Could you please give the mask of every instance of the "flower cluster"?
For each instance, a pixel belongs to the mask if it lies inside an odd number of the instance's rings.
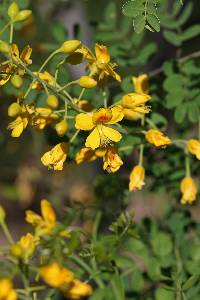
[[[20,10],[17,4],[13,2],[8,9],[9,22],[2,31],[10,27],[10,42],[0,40],[0,52],[5,59],[0,65],[0,86],[5,85],[9,82],[17,88],[21,88],[28,77],[32,79],[26,91],[21,94],[8,108],[8,116],[12,119],[8,126],[12,137],[17,138],[29,127],[39,131],[44,130],[47,126],[51,126],[62,140],[42,155],[41,161],[44,166],[55,171],[62,171],[68,158],[73,159],[78,165],[84,162],[100,159],[104,170],[110,173],[117,172],[123,164],[123,148],[120,144],[127,133],[132,136],[136,135],[140,137],[140,141],[138,145],[138,162],[132,168],[129,178],[129,191],[141,190],[145,184],[145,153],[151,145],[164,151],[167,146],[176,146],[176,141],[161,132],[148,116],[151,112],[151,102],[153,103],[148,74],[143,74],[132,77],[132,90],[126,94],[120,94],[120,98],[114,100],[109,98],[109,80],[114,79],[119,86],[123,80],[116,70],[116,64],[112,62],[108,48],[104,45],[97,43],[93,51],[79,40],[66,40],[58,48],[54,50],[39,68],[33,71],[29,68],[32,63],[32,48],[28,45],[20,50],[17,44],[13,42],[13,30],[15,23],[27,20],[31,15],[31,10]],[[188,157],[190,153],[200,160],[200,140],[192,139],[188,141],[182,140],[186,159],[186,168],[185,177],[181,183],[180,190],[182,194],[181,203],[186,204],[192,204],[196,199],[197,187],[191,176]],[[51,232],[56,223],[56,219],[47,203],[42,201],[42,218],[30,212],[27,215],[27,221],[35,226],[38,238],[41,234]],[[85,74],[74,80],[63,84],[59,84],[59,69],[64,63],[74,65],[85,64]],[[30,253],[23,258],[27,261],[38,241],[28,235],[18,242],[16,246],[20,253],[27,247]],[[36,90],[46,98],[44,105],[38,105],[37,100],[29,101],[29,94]],[[92,99],[84,99],[84,92],[93,89],[101,96],[99,102],[94,104]],[[59,62],[54,74],[48,70],[47,65],[55,56]],[[79,96],[72,95],[73,88],[78,88],[80,92]],[[85,139],[84,145],[79,137],[80,136]],[[76,152],[74,155],[74,148],[74,143]],[[45,210],[50,218],[46,216]],[[129,145],[130,148],[136,145]]]
[[[51,255],[44,253],[49,251],[49,243],[55,243],[55,238],[59,239],[63,246],[67,249],[67,241],[70,241],[71,233],[73,236],[73,231],[62,225],[64,224],[58,222],[56,214],[52,206],[48,200],[44,199],[41,202],[41,215],[29,210],[26,213],[26,221],[34,227],[33,233],[28,233],[20,238],[19,241],[15,242],[8,229],[5,221],[6,215],[2,207],[0,207],[0,223],[8,240],[11,244],[5,254],[5,255],[9,254],[11,262],[16,265],[17,272],[21,272],[23,283],[25,279],[25,288],[26,292],[30,294],[29,290],[27,290],[26,276],[30,276],[26,273],[28,268],[30,272],[35,272],[35,281],[33,282],[33,288],[28,288],[31,290],[38,290],[34,286],[38,284],[38,279],[42,281],[52,288],[59,291],[68,299],[73,299],[78,300],[91,295],[93,291],[92,286],[88,283],[83,282],[77,278],[74,272],[71,271],[63,265],[57,262],[57,259]],[[15,300],[20,299],[23,290],[15,290],[11,279],[3,276],[0,280],[0,300]],[[72,269],[74,267],[65,253],[65,262],[67,258]],[[46,289],[45,285],[41,290]]]

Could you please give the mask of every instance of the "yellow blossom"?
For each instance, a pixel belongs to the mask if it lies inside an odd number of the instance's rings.
[[[11,77],[15,72],[15,67],[9,63],[5,63],[3,64],[4,63],[0,64],[0,86],[2,86],[8,82]]]
[[[89,148],[95,149],[99,147],[104,147],[109,145],[113,142],[119,142],[122,137],[120,133],[116,130],[106,125],[111,125],[116,123],[122,120],[124,116],[122,110],[121,106],[116,106],[111,108],[101,108],[95,112],[87,113],[81,113],[76,116],[76,121],[75,126],[77,129],[89,131],[92,130],[92,131],[86,140],[85,146]]]
[[[26,128],[31,122],[31,117],[34,111],[35,110],[31,107],[27,105],[22,104],[21,107],[21,111],[19,111],[19,113],[16,119],[10,123],[9,122],[8,129],[12,130],[11,135],[13,137],[19,137]]]
[[[20,54],[19,49],[17,45],[16,44],[12,44],[11,47],[11,56],[13,63],[21,61],[26,65],[28,65],[32,64],[31,56],[32,52],[32,48],[30,46],[26,46],[22,51]],[[15,73],[18,75],[23,75],[25,74],[25,70],[17,66],[13,65],[13,69],[15,66]]]
[[[130,176],[129,189],[131,191],[135,191],[136,189],[141,190],[143,185],[145,184],[144,180],[145,176],[145,170],[142,166],[138,165],[136,166],[135,166],[131,172]]]
[[[105,156],[103,158],[104,163],[103,165],[103,169],[109,172],[109,173],[113,173],[119,170],[119,169],[123,163],[123,162],[118,154],[118,153],[117,149],[113,147],[109,147],[106,152]]]
[[[132,77],[133,84],[135,89],[135,92],[141,94],[149,94],[149,89],[148,76],[147,74],[143,74],[137,77]]]
[[[93,150],[90,148],[82,148],[81,150],[76,153],[75,160],[77,164],[80,164],[87,161],[93,161],[100,157],[103,157],[105,154],[107,150],[106,148],[99,148],[95,150]]]
[[[53,263],[48,265],[47,265],[40,268],[40,272],[39,272],[42,279],[49,285],[55,288],[63,288],[72,282],[74,278],[74,274],[69,270],[65,268],[57,263]]]
[[[90,296],[91,295],[93,290],[92,289],[91,285],[84,283],[76,279],[74,279],[67,290],[63,292],[64,296],[70,299],[78,300],[79,299]]]
[[[150,112],[150,110],[149,106],[146,106],[146,102],[147,102],[152,98],[148,95],[144,94],[133,93],[129,93],[123,97],[120,103],[123,108],[124,118],[128,120],[137,120],[143,116],[143,114],[146,114]]]
[[[59,117],[56,113],[55,114],[51,108],[47,108],[39,107],[40,108],[36,108],[35,111],[34,116],[32,118],[32,125],[36,127],[37,129],[42,130],[48,125],[51,124],[55,123],[55,122]]]
[[[32,234],[29,233],[24,236],[21,237],[19,241],[18,241],[16,245],[20,247],[19,248],[21,251],[21,255],[20,252],[19,250],[19,255],[17,255],[27,260],[31,257],[35,250],[35,249],[39,242],[39,238],[32,235]]]
[[[187,176],[181,182],[180,189],[182,194],[181,203],[184,204],[191,204],[196,200],[197,188],[197,187],[194,181],[191,177]]]
[[[163,133],[156,129],[151,129],[146,132],[145,137],[147,141],[157,147],[165,148],[167,145],[171,144],[171,142],[170,138],[163,134]]]
[[[92,76],[97,82],[101,83],[109,76],[113,77],[115,79],[120,82],[121,78],[119,74],[114,71],[116,64],[111,63],[110,60],[111,60],[109,52],[106,46],[98,44],[96,44],[95,47],[95,55],[92,53],[90,49],[85,46],[83,46],[77,50],[68,58],[67,62],[74,64],[78,64],[83,62],[83,60],[84,60],[88,61],[88,65],[87,68],[91,71],[92,75]]]
[[[50,203],[50,202],[45,199],[44,198],[41,202],[41,216],[30,210],[29,209],[26,213],[26,221],[31,224],[32,224],[32,226],[36,227],[36,231],[37,235],[48,234],[50,234],[55,227],[56,225],[56,215],[54,210]]]
[[[49,72],[45,71],[43,72],[39,72],[41,73],[34,72],[34,74],[40,78],[40,79],[44,81],[48,84],[51,85],[55,85],[55,80],[54,78]],[[37,81],[32,84],[32,89],[36,89],[40,90],[43,89],[43,85],[39,82],[38,83]]]
[[[196,156],[197,159],[200,160],[200,141],[195,139],[192,139],[188,141],[187,144],[187,148],[190,153]]]
[[[18,299],[17,294],[13,287],[13,285],[10,279],[6,278],[0,278],[0,300],[16,300]]]
[[[69,150],[69,144],[64,142],[62,142],[53,147],[50,151],[46,152],[41,158],[42,163],[50,169],[52,169],[58,171],[63,170],[63,165],[67,157]]]
[[[116,64],[114,64],[110,63],[111,57],[110,59],[110,55],[106,46],[98,44],[96,44],[95,47],[95,55],[93,59],[89,59],[89,68],[92,73],[94,73],[94,78],[98,80],[96,81],[101,81],[105,79],[106,79],[107,76],[110,76],[120,82],[121,80],[121,78],[119,74],[114,71]]]

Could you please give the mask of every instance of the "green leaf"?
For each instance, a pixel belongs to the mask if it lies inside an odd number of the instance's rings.
[[[200,25],[198,24],[196,25],[194,25],[188,28],[183,32],[181,36],[181,40],[184,41],[191,39],[199,35],[200,33]]]
[[[154,257],[150,257],[152,258],[149,258],[148,264],[147,269],[148,267],[148,272],[147,270],[148,275],[153,281],[156,280],[160,279],[161,275],[160,265],[158,260]]]
[[[173,246],[172,242],[171,237],[169,234],[160,232],[160,233],[155,234],[151,241],[153,250],[156,255],[161,256],[166,255],[172,252]]]
[[[185,104],[183,104],[181,105],[176,108],[175,115],[175,119],[177,123],[182,123],[186,115],[187,111],[187,105]]]
[[[103,300],[106,295],[106,289],[96,289],[92,295],[89,299],[90,300]]]
[[[132,290],[138,292],[142,290],[144,286],[145,283],[144,280],[141,270],[139,270],[136,266],[134,270],[133,270],[131,282],[131,286]]]
[[[144,6],[142,2],[140,1],[130,1],[126,3],[125,3],[122,8],[122,12],[125,16],[134,18],[138,15],[143,13],[144,11]]]
[[[133,23],[134,25],[135,32],[139,34],[140,33],[144,30],[145,26],[145,17],[142,15],[137,15],[136,18],[135,18]]]
[[[193,5],[190,1],[187,6],[185,8],[180,16],[177,20],[174,20],[171,15],[163,16],[161,16],[161,23],[165,28],[172,29],[176,29],[177,27],[181,27],[189,18],[192,12],[193,6]]]
[[[160,30],[160,21],[157,16],[156,16],[152,14],[148,14],[147,16],[147,20],[150,26],[157,32],[161,31]]]
[[[193,102],[189,104],[188,107],[188,114],[189,120],[193,123],[197,122],[199,117],[199,108],[196,102]]]
[[[183,76],[179,74],[174,74],[170,76],[164,81],[164,82],[163,86],[165,90],[169,92],[173,92],[174,90],[178,90],[182,89],[183,83]]]
[[[157,289],[155,293],[155,299],[158,300],[175,300],[175,295],[173,291],[167,290],[161,287]]]
[[[166,99],[166,107],[170,109],[173,108],[174,108],[181,104],[184,99],[184,90],[182,89],[178,89],[171,92],[172,93],[167,94]]]
[[[180,35],[174,32],[166,30],[164,30],[163,35],[166,40],[170,43],[175,46],[180,46],[181,44],[181,40]]]
[[[185,291],[189,289],[192,288],[199,279],[199,275],[195,275],[191,276],[184,284],[183,283],[182,290]]]

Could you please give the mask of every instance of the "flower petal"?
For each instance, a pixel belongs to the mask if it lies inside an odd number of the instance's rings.
[[[118,131],[112,128],[106,126],[102,126],[102,131],[105,136],[110,140],[115,142],[119,142],[121,140],[122,136]]]
[[[93,150],[99,147],[100,145],[100,136],[99,132],[97,128],[95,128],[90,134],[87,138],[86,141],[85,146],[93,149]]]
[[[76,116],[76,120],[75,125],[76,129],[85,130],[89,130],[93,129],[95,125],[94,124],[92,118],[92,114],[81,113]]]
[[[98,44],[96,44],[95,47],[95,52],[97,59],[99,63],[109,63],[110,61],[110,55],[106,46]]]
[[[109,121],[105,123],[109,124],[114,124],[122,120],[124,116],[123,112],[123,108],[120,106],[115,106],[111,108],[112,115],[112,119]]]

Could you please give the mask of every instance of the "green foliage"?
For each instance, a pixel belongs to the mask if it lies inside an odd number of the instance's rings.
[[[152,56],[155,52],[157,48],[154,42],[152,42],[144,45],[145,33],[139,35],[132,32],[132,20],[125,18],[118,20],[118,14],[117,5],[113,2],[111,2],[105,7],[104,20],[98,24],[98,31],[96,37],[96,41],[103,43],[105,43],[110,46],[109,49],[112,56],[115,61],[122,67],[134,67],[138,65],[144,65]],[[141,26],[139,19],[137,26]]]
[[[157,0],[142,0],[144,1],[138,0],[132,0],[125,3],[122,9],[123,14],[128,17],[131,17],[133,20],[134,29],[136,33],[140,33],[144,30],[145,26],[148,30],[158,32],[160,31],[160,21],[158,17],[157,10]]]

